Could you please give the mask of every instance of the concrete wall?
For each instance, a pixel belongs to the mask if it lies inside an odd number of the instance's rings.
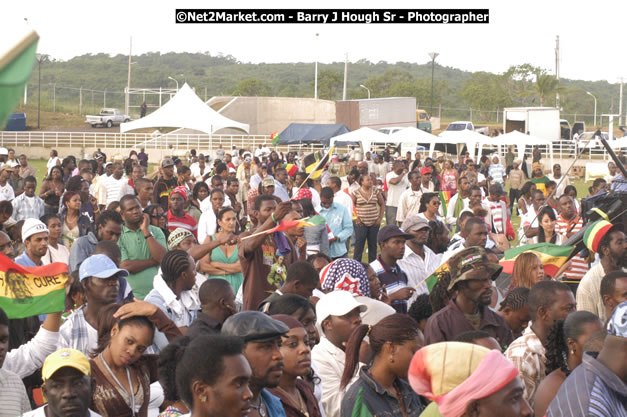
[[[235,121],[250,124],[250,135],[267,135],[284,130],[291,123],[336,123],[336,116],[335,101],[317,100],[311,98],[273,97],[239,97],[220,113]],[[215,134],[235,134],[242,133],[230,129],[223,129]],[[217,100],[223,100],[225,97],[218,97]]]

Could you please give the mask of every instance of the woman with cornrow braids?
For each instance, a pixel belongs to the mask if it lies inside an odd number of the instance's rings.
[[[195,263],[191,255],[182,250],[174,250],[166,253],[161,262],[161,267],[158,274],[154,277],[153,287],[144,300],[155,305],[161,310],[184,332],[195,318],[200,307],[197,291],[192,291],[196,283]],[[155,343],[159,344],[157,339]]]
[[[565,319],[556,321],[552,327],[547,337],[546,354],[546,376],[539,385],[535,395],[534,404],[535,416],[544,416],[551,402],[557,394],[564,381],[573,370],[582,363],[583,351],[583,346],[591,336],[602,329],[602,324],[598,316],[586,311],[579,311],[569,314]]]
[[[358,364],[360,347],[365,337],[369,336],[369,344],[374,356],[370,365],[364,366],[359,370],[359,377],[349,388],[342,401],[341,410],[341,417],[351,417],[365,407],[372,416],[383,415],[394,417],[418,417],[426,406],[427,402],[414,392],[406,381],[410,362],[415,352],[424,345],[424,337],[416,321],[405,314],[393,314],[386,317],[374,326],[362,325],[354,329],[347,343],[345,368],[341,381],[341,389],[345,389],[354,376]]]

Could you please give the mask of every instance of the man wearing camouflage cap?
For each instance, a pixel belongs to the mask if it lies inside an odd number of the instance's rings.
[[[464,332],[480,330],[484,331],[497,340],[501,346],[507,346],[512,342],[513,336],[504,319],[488,308],[491,301],[492,289],[492,281],[496,279],[502,270],[501,266],[490,262],[486,252],[482,247],[474,246],[463,250],[453,256],[448,260],[450,283],[447,289],[449,293],[454,295],[447,306],[430,317],[425,328],[425,340],[427,344],[454,340],[456,336]]]

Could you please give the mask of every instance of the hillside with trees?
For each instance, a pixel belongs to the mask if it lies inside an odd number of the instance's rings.
[[[559,85],[549,70],[522,63],[510,67],[505,73],[471,72],[439,65],[436,60],[433,103],[435,115],[440,105],[443,118],[472,118],[478,121],[494,121],[498,110],[510,106],[555,106],[555,92],[560,91],[562,112],[569,120],[583,119],[591,124],[594,101],[585,91],[589,91],[597,97],[597,114],[618,112],[619,85],[608,82],[560,79]],[[244,63],[229,55],[213,55],[209,53],[163,53],[154,52],[133,57],[131,86],[145,88],[175,88],[174,77],[181,84],[186,81],[202,98],[219,95],[313,97],[314,64],[302,62],[292,63]],[[53,95],[57,111],[78,113],[79,93],[82,97],[83,114],[103,106],[105,96],[107,106],[124,107],[123,90],[127,83],[128,57],[124,55],[87,54],[64,61],[51,59],[41,65],[42,109],[52,110]],[[364,59],[348,64],[347,99],[367,98],[367,91],[359,86],[364,85],[370,89],[371,97],[410,96],[416,97],[418,106],[430,111],[431,95],[431,63],[419,64],[404,62],[390,63],[383,61],[375,63]],[[321,99],[338,100],[342,98],[344,62],[319,64],[318,91]],[[28,87],[29,105],[37,101],[38,69],[35,65]],[[147,96],[150,105],[156,105],[159,99]]]

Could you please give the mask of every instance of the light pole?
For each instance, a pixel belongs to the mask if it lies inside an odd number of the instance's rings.
[[[318,97],[318,53],[317,55],[318,49],[318,43],[319,33],[316,33],[316,38],[315,49],[314,54],[315,52],[315,68],[314,89],[314,99],[317,99]]]
[[[594,98],[594,125],[596,128],[597,110],[597,99],[591,92],[587,91],[586,92],[586,93]]]
[[[178,93],[179,88],[179,84],[177,80],[170,76],[168,76],[168,79],[173,80],[176,84],[176,89]]]
[[[360,83],[360,87],[366,89],[368,94],[368,99],[370,99],[370,91],[365,85],[361,84]]]
[[[36,59],[38,63],[38,123],[37,128],[40,129],[40,105],[41,101],[40,99],[40,95],[41,87],[40,89],[41,81],[41,65],[42,63],[47,61],[48,57],[47,55],[43,54],[36,54]]]
[[[431,117],[433,114],[433,107],[434,87],[434,62],[436,58],[439,54],[435,52],[432,52],[428,54],[430,57],[432,61],[432,70],[431,91],[431,102],[430,106],[431,110]]]

